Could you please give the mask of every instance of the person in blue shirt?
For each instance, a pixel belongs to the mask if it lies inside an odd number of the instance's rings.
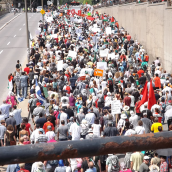
[[[82,107],[82,100],[76,100],[75,106],[77,107],[77,113],[79,113],[79,112]]]
[[[122,71],[120,72],[124,72],[124,68],[122,64],[123,63],[120,63],[120,67],[118,68]]]

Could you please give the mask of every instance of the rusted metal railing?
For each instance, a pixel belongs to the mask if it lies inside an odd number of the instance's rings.
[[[123,136],[109,137],[91,140],[66,141],[59,142],[55,143],[49,143],[29,145],[14,146],[4,147],[0,147],[0,165],[19,163],[26,162],[24,163],[32,162],[48,160],[62,159],[82,157],[87,157],[97,155],[105,155],[111,153],[121,153],[146,150],[153,150],[167,148],[172,148],[172,131],[168,132],[162,132],[153,134],[153,133],[143,135]]]

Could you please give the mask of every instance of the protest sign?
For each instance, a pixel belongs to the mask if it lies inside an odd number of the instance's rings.
[[[106,29],[105,30],[107,35],[111,34],[111,27],[106,27]]]
[[[113,100],[111,103],[111,112],[113,115],[116,114],[120,114],[121,112],[120,104],[120,100]]]
[[[115,53],[110,53],[112,54],[108,54],[108,59],[112,58],[111,59],[111,60],[115,58]]]
[[[77,52],[69,50],[68,57],[76,58]]]
[[[103,70],[101,69],[95,69],[94,72],[94,76],[98,76],[102,77],[103,75]]]
[[[107,67],[107,62],[97,62],[97,69],[99,69],[103,70],[103,74],[104,76],[106,71],[105,70]]]
[[[58,71],[63,70],[63,60],[59,60],[57,64],[57,69]]]
[[[100,57],[107,57],[108,53],[106,50],[100,50],[100,54],[99,52]]]

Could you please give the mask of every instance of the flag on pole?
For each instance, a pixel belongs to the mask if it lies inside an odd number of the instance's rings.
[[[46,101],[44,97],[42,96],[40,88],[37,82],[37,79],[36,82],[35,86],[36,84],[36,86],[35,90],[36,88],[36,96],[40,102],[42,104],[46,103]]]
[[[114,23],[114,17],[111,17],[111,23]]]
[[[153,87],[152,84],[152,80],[151,78],[150,83],[149,94],[148,99],[149,97],[148,102],[148,109],[151,110],[151,108],[155,103],[156,105],[156,100]]]
[[[148,101],[148,93],[147,86],[147,82],[146,82],[143,89],[141,94],[143,95],[142,99],[141,100],[138,105],[137,104],[136,110],[139,110],[140,106],[146,102]]]

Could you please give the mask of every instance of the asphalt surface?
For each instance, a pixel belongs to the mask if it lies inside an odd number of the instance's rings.
[[[16,18],[3,28],[0,32],[0,83],[0,105],[2,101],[7,96],[8,92],[7,85],[8,87],[8,76],[9,74],[14,72],[15,71],[15,67],[17,60],[21,60],[20,61],[22,65],[27,59],[27,52],[26,35],[25,14],[26,13],[22,13],[21,15]],[[40,21],[41,14],[39,13],[28,13],[28,18],[29,30],[33,38],[35,35],[35,31],[37,30],[38,24],[39,19]],[[13,13],[9,13],[0,19],[0,27],[13,18],[14,18],[14,14]],[[26,66],[22,66],[23,68]]]

